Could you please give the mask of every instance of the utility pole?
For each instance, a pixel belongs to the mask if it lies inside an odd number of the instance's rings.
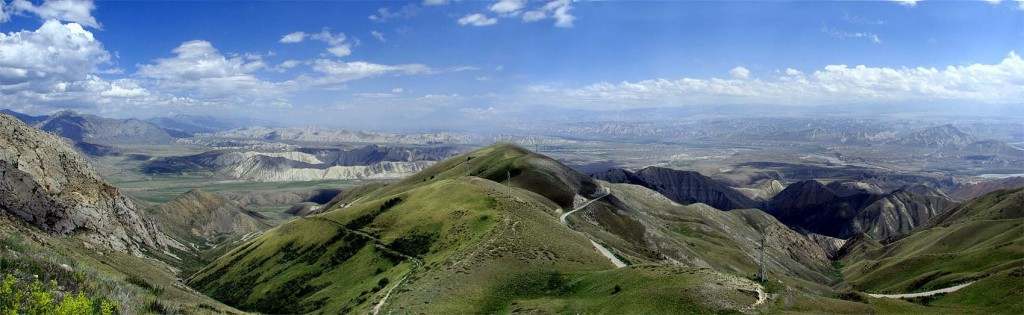
[[[508,193],[511,199],[512,196],[511,179],[510,171],[508,171],[507,174],[507,181]]]
[[[760,261],[759,272],[758,276],[760,281],[762,282],[766,282],[765,273],[765,260],[764,256],[765,250],[765,245],[766,235],[762,235],[762,237],[760,247]]]

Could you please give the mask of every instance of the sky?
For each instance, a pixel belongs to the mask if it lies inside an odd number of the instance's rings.
[[[300,125],[348,126],[365,129],[426,128],[458,128],[463,121],[489,121],[512,115],[523,117],[542,109],[608,111],[653,108],[709,107],[747,104],[766,108],[872,106],[947,104],[969,108],[1024,105],[1024,1],[580,1],[558,0],[444,1],[182,1],[0,0],[0,107],[37,115],[68,109],[111,117],[147,117],[185,114],[258,118]]]

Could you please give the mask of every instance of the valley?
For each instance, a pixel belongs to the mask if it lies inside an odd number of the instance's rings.
[[[17,212],[6,212],[6,241],[30,256],[7,254],[13,262],[62,246],[57,261],[94,256],[71,268],[133,293],[130,299],[107,297],[125,311],[143,306],[160,311],[294,313],[395,313],[618,312],[633,313],[722,312],[761,313],[792,312],[953,312],[990,307],[998,299],[1020,299],[1019,290],[981,298],[993,288],[1018,281],[1024,261],[1024,240],[1018,232],[1024,219],[1021,177],[994,178],[936,171],[920,172],[893,163],[881,163],[808,149],[817,139],[795,147],[723,148],[707,145],[559,139],[551,136],[493,137],[517,142],[477,143],[491,141],[478,137],[374,134],[291,128],[279,136],[267,137],[271,129],[247,129],[181,138],[162,144],[103,144],[110,154],[97,154],[70,137],[65,143],[49,133],[47,143],[78,163],[96,166],[93,178],[121,193],[151,232],[128,231],[114,244],[82,232],[65,233],[43,227],[27,240],[9,233],[36,229]],[[935,143],[926,131],[898,138],[968,150],[973,137],[957,143]],[[40,132],[7,115],[3,126],[34,139]],[[146,261],[161,270],[143,276],[118,266],[135,266]],[[1022,163],[1008,155],[1005,163],[986,168],[986,174]],[[16,153],[18,171],[33,162]],[[12,205],[35,198],[19,194]],[[97,269],[94,258],[115,269]],[[956,128],[940,127],[943,138]],[[757,278],[762,268],[768,280]]]

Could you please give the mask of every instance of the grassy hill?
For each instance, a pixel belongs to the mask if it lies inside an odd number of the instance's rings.
[[[907,236],[885,245],[862,240],[848,244],[849,253],[840,259],[846,280],[858,290],[870,292],[899,293],[933,290],[971,281],[978,281],[965,289],[927,300],[928,305],[960,311],[1009,313],[1024,313],[1024,274],[1024,189],[996,191],[967,202],[934,218]]]
[[[511,144],[500,143],[440,162],[400,182],[368,185],[337,196],[324,211],[282,224],[226,253],[188,279],[188,284],[216,299],[244,310],[271,313],[506,313],[515,312],[648,314],[652,313],[759,312],[864,313],[929,311],[937,308],[898,300],[866,298],[856,293],[842,294],[833,288],[849,287],[820,247],[758,209],[723,211],[701,204],[681,206],[642,186],[597,182],[553,160]],[[765,255],[770,282],[760,283],[751,280],[758,270],[760,239],[767,234]],[[601,244],[630,266],[616,269],[590,242]],[[881,243],[855,250],[857,257],[875,257]],[[867,287],[848,269],[842,269],[859,290]],[[581,209],[568,217],[568,226],[558,221],[560,215],[577,207]],[[583,207],[582,202],[601,197]],[[846,261],[849,269],[858,262]]]
[[[545,312],[619,310],[637,313],[678,309],[737,311],[757,301],[756,284],[740,276],[720,273],[712,269],[654,264],[614,269],[610,261],[597,252],[585,235],[559,223],[558,215],[582,196],[598,196],[598,183],[555,161],[504,142],[449,159],[407,179],[339,196],[329,211],[288,222],[233,250],[188,280],[193,287],[240,309],[268,312],[371,312],[376,308],[382,311],[439,313],[506,312],[531,309]],[[663,286],[648,287],[643,284],[659,277],[679,280]],[[695,290],[690,294],[671,293],[684,286]]]

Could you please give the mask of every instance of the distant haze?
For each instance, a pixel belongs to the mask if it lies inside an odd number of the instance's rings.
[[[958,116],[1021,117],[1024,106],[1024,9],[1019,2],[922,2],[911,5],[893,2],[583,2],[559,1],[348,2],[332,1],[284,2],[98,2],[78,0],[32,2],[0,0],[0,108],[37,115],[68,109],[109,117],[151,118],[183,114],[246,119],[271,124],[377,130],[495,131],[520,124],[586,120],[688,119],[718,115],[762,117],[817,116],[869,117],[881,114],[891,117]]]

